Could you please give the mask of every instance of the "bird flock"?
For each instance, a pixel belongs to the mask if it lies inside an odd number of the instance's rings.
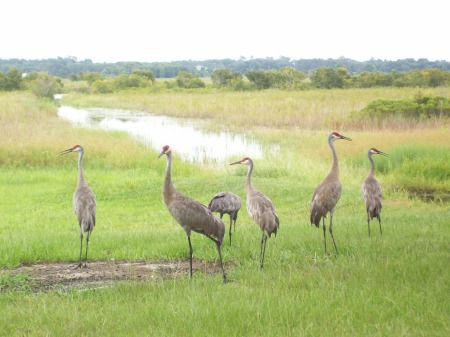
[[[186,233],[189,247],[190,278],[193,274],[192,265],[193,250],[190,236],[192,231],[206,236],[216,244],[222,273],[223,281],[226,282],[226,275],[223,264],[221,249],[225,233],[225,225],[222,220],[223,214],[228,214],[230,219],[229,234],[229,243],[231,247],[232,227],[235,229],[238,213],[242,205],[241,197],[229,191],[217,193],[206,206],[176,190],[171,180],[172,152],[170,146],[164,145],[158,157],[166,155],[166,168],[162,191],[163,200],[170,214],[180,225]],[[351,139],[335,131],[329,134],[328,142],[332,155],[332,166],[330,171],[324,179],[315,189],[312,196],[310,212],[310,222],[318,228],[322,219],[325,253],[327,253],[325,217],[329,214],[330,218],[328,228],[337,255],[338,250],[332,229],[332,222],[334,213],[341,194],[341,184],[339,178],[338,158],[334,144],[336,140],[344,140],[351,141]],[[90,235],[94,229],[96,218],[96,204],[95,195],[84,178],[82,162],[84,151],[82,145],[76,145],[59,153],[62,155],[73,152],[78,152],[78,182],[73,198],[73,205],[80,229],[80,247],[79,262],[76,268],[87,267],[88,246]],[[246,157],[229,165],[247,165],[247,172],[245,184],[246,196],[246,208],[249,215],[259,227],[262,234],[260,246],[260,268],[263,269],[267,238],[277,234],[280,224],[274,204],[268,196],[254,188],[251,182],[251,177],[254,166],[252,159]],[[375,176],[375,167],[372,155],[376,154],[386,156],[387,154],[375,148],[370,148],[367,155],[371,165],[369,173],[362,185],[362,193],[367,215],[368,233],[370,237],[370,221],[374,218],[378,219],[380,231],[382,235],[381,222],[382,194],[381,187]],[[86,247],[84,264],[82,258],[84,233],[86,233]],[[220,219],[212,214],[216,212],[220,214]]]

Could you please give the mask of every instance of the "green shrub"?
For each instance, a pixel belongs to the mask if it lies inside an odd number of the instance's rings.
[[[425,96],[419,95],[412,99],[390,100],[380,99],[373,101],[361,110],[361,117],[368,117],[372,119],[377,118],[401,117],[415,119],[421,118],[446,117],[450,117],[450,99],[439,96]]]

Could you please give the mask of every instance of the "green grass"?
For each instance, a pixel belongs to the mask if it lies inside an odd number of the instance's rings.
[[[260,232],[242,207],[231,249],[226,236],[222,250],[229,283],[222,284],[220,274],[212,276],[197,271],[191,280],[187,276],[172,280],[118,284],[108,288],[31,293],[26,274],[12,275],[7,272],[0,273],[0,316],[0,336],[76,336],[200,336],[445,336],[449,334],[450,227],[448,203],[424,203],[418,198],[411,199],[396,179],[412,170],[412,176],[425,175],[425,180],[448,187],[448,129],[444,127],[432,129],[365,131],[348,129],[339,131],[352,138],[353,142],[337,142],[343,193],[332,222],[340,256],[323,254],[323,231],[309,225],[309,208],[312,191],[330,169],[331,158],[326,141],[328,130],[269,128],[251,130],[264,143],[278,142],[280,153],[265,153],[265,160],[256,160],[252,183],[275,202],[281,225],[278,236],[268,239],[264,271],[258,268]],[[58,152],[78,143],[85,147],[84,175],[98,197],[97,225],[91,238],[90,258],[94,260],[180,259],[188,256],[186,234],[170,216],[162,201],[161,190],[165,166],[165,158],[156,159],[158,153],[120,134],[73,128],[66,122],[55,117],[56,107],[21,94],[0,95],[0,105],[8,108],[1,112],[0,155],[0,267],[5,269],[27,262],[60,261],[76,261],[79,243],[78,230],[71,202],[76,183],[76,155],[57,156]],[[234,191],[244,199],[245,167],[228,166],[218,168],[188,164],[175,159],[173,167],[173,180],[178,190],[204,203],[220,190]],[[372,236],[368,237],[360,186],[368,172],[367,150],[372,145],[390,154],[388,158],[376,157],[377,176],[384,188],[383,236],[379,235],[378,224],[372,224]],[[211,241],[193,232],[192,237],[195,258],[217,261],[217,253]],[[434,169],[422,169],[418,163],[426,163]]]

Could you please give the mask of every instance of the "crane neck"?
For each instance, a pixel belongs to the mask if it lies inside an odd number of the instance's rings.
[[[85,183],[85,179],[83,174],[83,170],[82,161],[84,153],[82,150],[80,153],[79,151],[78,164],[78,185]]]
[[[251,182],[251,176],[253,169],[253,163],[251,160],[248,166],[248,169],[246,177],[246,192],[249,193],[253,188]]]
[[[339,175],[338,159],[337,156],[336,151],[333,140],[330,137],[328,141],[332,154],[332,160],[333,158],[332,167],[330,173],[331,174],[335,174],[336,176],[340,176]]]
[[[168,200],[169,202],[170,196],[174,191],[175,189],[172,183],[171,176],[172,157],[172,153],[170,152],[166,154],[166,165],[165,178],[163,188],[163,193],[164,199],[167,204]]]
[[[369,174],[369,176],[375,176],[375,168],[374,161],[372,157],[372,153],[369,152],[368,155],[369,160],[371,164],[371,168]]]

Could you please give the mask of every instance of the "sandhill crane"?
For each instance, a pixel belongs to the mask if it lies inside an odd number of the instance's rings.
[[[83,234],[87,232],[86,243],[86,251],[84,267],[87,267],[88,246],[90,235],[94,228],[96,219],[96,201],[94,193],[88,185],[84,177],[83,172],[82,161],[84,153],[84,148],[80,145],[75,145],[71,148],[60,152],[60,155],[72,152],[78,152],[79,155],[78,160],[78,182],[77,187],[73,196],[73,207],[80,226],[80,261],[77,268],[82,268],[82,256]]]
[[[158,158],[165,154],[167,162],[163,187],[163,200],[173,218],[182,226],[186,233],[188,239],[190,264],[190,277],[192,277],[192,259],[193,251],[190,236],[192,231],[202,234],[215,242],[218,252],[222,271],[223,281],[226,282],[226,275],[224,271],[221,253],[221,246],[223,239],[225,230],[225,226],[222,220],[214,216],[208,208],[195,200],[184,195],[177,191],[172,183],[171,176],[172,153],[170,147],[167,145],[162,148]]]
[[[267,237],[265,233],[266,231],[269,237],[270,237],[273,232],[276,236],[279,225],[279,220],[273,202],[265,195],[262,192],[255,190],[251,183],[251,175],[253,168],[253,162],[250,158],[246,157],[241,160],[230,164],[231,165],[240,164],[247,165],[248,169],[246,179],[246,207],[248,213],[260,228],[262,232],[261,246],[260,251],[260,268],[263,268],[264,259]]]
[[[381,220],[380,216],[382,205],[382,192],[381,187],[379,183],[375,178],[375,172],[374,161],[372,157],[373,154],[377,154],[387,156],[387,154],[374,148],[368,149],[368,157],[371,164],[371,168],[369,173],[362,186],[362,194],[365,204],[367,216],[368,232],[370,237],[370,220],[376,217],[379,222],[380,232],[382,235]]]
[[[232,227],[234,221],[234,231],[236,223],[237,216],[242,204],[241,198],[237,195],[231,192],[219,192],[212,198],[208,205],[208,209],[212,212],[220,212],[220,218],[221,220],[224,214],[228,214],[230,218],[230,226],[229,231],[230,245],[231,247]]]
[[[330,213],[330,220],[329,231],[331,235],[336,252],[338,252],[332,229],[332,221],[335,208],[341,194],[341,184],[339,180],[339,174],[338,161],[335,148],[333,142],[340,139],[351,141],[351,139],[342,135],[337,132],[332,132],[328,137],[328,143],[332,152],[333,162],[331,170],[324,180],[317,186],[313,194],[310,212],[310,218],[311,224],[315,224],[318,228],[320,225],[320,220],[322,219],[323,226],[324,242],[325,252],[327,252],[326,243],[326,226],[324,220],[328,212]]]

